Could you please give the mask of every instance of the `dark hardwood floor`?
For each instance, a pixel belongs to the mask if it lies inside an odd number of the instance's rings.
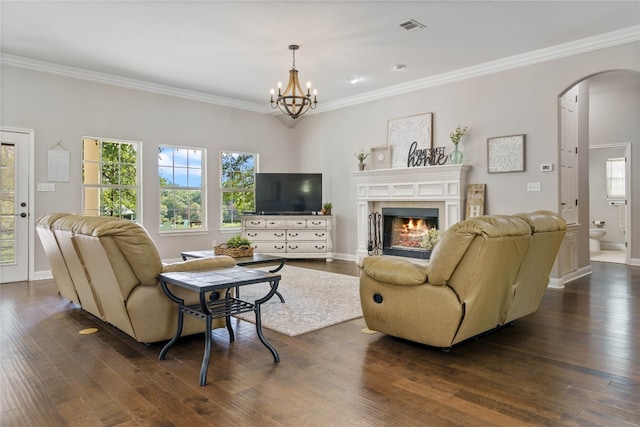
[[[166,361],[158,361],[161,344],[145,346],[90,316],[59,296],[51,280],[0,285],[0,338],[1,426],[344,426],[415,426],[422,425],[508,426],[529,425],[570,426],[628,426],[640,424],[640,268],[608,263],[592,263],[593,274],[575,281],[562,290],[548,290],[538,312],[501,330],[462,345],[448,353],[380,334],[363,334],[364,323],[360,319],[291,338],[265,329],[265,335],[280,352],[281,362],[275,365],[269,352],[258,341],[253,324],[233,320],[237,340],[229,345],[226,330],[216,330],[207,387],[197,386],[204,341],[201,335],[184,339],[170,351]],[[354,263],[336,261],[332,263],[293,261],[289,264],[357,275]],[[97,326],[99,333],[80,336],[79,330]]]

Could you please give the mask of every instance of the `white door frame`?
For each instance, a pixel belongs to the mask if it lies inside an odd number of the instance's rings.
[[[625,165],[625,184],[626,198],[625,213],[626,217],[625,226],[625,240],[626,244],[625,251],[625,265],[631,265],[632,230],[631,211],[631,200],[633,188],[631,177],[632,170],[631,163],[632,163],[631,150],[632,146],[630,142],[625,143],[597,144],[589,145],[589,150],[594,149],[623,148],[625,149],[626,164]]]
[[[1,126],[0,131],[26,134],[28,137],[28,192],[28,237],[29,241],[28,250],[28,280],[33,280],[35,269],[34,263],[35,259],[35,191],[34,192],[35,184],[35,131],[31,129]]]

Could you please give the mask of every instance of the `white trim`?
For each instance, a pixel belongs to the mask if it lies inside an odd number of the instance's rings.
[[[266,113],[271,110],[268,105],[264,106],[257,104],[180,88],[133,79],[105,73],[93,71],[75,67],[61,65],[11,54],[2,53],[0,57],[0,63],[18,68],[47,73],[105,84],[170,96],[208,103],[217,105],[262,113]]]
[[[455,82],[523,67],[604,48],[628,43],[640,40],[640,26],[632,26],[624,29],[586,38],[563,44],[485,63],[426,78],[397,85],[321,105],[322,112],[333,110],[401,94]]]
[[[33,276],[29,279],[30,281],[43,280],[53,279],[53,275],[51,271],[52,270],[41,270],[43,271],[38,271],[34,272]]]
[[[322,104],[315,114],[338,109],[436,86],[532,65],[592,51],[633,42],[640,41],[640,24],[631,27],[525,53],[430,77],[409,82]],[[0,57],[0,63],[15,67],[128,88],[234,108],[260,113],[274,115],[278,114],[278,110],[273,110],[268,104],[263,105],[170,86],[147,82],[84,69],[56,64],[10,54],[2,53]]]
[[[29,206],[28,211],[29,217],[28,221],[29,225],[28,237],[29,241],[28,258],[28,280],[32,280],[34,275],[35,253],[35,190],[35,133],[34,129],[1,126],[0,131],[28,134],[28,183],[28,202]]]
[[[592,270],[590,265],[589,265],[569,273],[563,276],[562,279],[555,279],[555,281],[560,280],[561,280],[563,285],[564,288],[564,284],[568,283],[577,279],[584,276],[588,275],[592,273]]]

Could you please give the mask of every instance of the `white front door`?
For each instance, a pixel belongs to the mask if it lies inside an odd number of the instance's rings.
[[[31,223],[30,216],[31,209],[29,193],[30,189],[29,180],[30,152],[33,139],[33,132],[27,131],[11,131],[1,130],[0,135],[1,151],[0,160],[0,283],[29,280],[29,247],[33,234],[29,232]]]

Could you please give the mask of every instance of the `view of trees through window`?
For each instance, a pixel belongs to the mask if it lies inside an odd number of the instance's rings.
[[[202,228],[205,215],[205,205],[203,200],[204,188],[203,172],[204,168],[205,150],[195,148],[168,146],[160,146],[158,154],[160,197],[160,230]]]
[[[251,212],[255,211],[255,179],[257,154],[248,153],[224,152],[221,155],[221,190],[222,194],[221,215],[223,227],[240,227],[240,214],[244,212]]]
[[[83,193],[84,213],[90,215],[123,217],[136,221],[139,217],[138,195],[140,194],[138,173],[139,169],[138,159],[139,143],[128,141],[116,141],[88,138],[83,138]]]

